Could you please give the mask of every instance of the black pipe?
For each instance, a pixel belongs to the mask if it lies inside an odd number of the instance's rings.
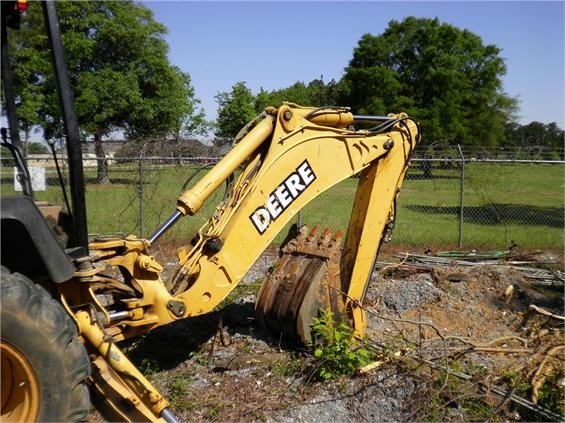
[[[61,112],[63,119],[67,141],[66,142],[69,166],[70,193],[73,208],[72,212],[74,228],[71,240],[71,246],[83,248],[86,255],[88,251],[88,238],[85,191],[82,155],[77,116],[73,107],[73,98],[61,38],[55,4],[52,0],[42,2],[45,25],[51,50],[60,102]]]

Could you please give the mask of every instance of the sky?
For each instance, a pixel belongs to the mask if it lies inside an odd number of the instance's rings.
[[[501,49],[500,56],[506,61],[507,73],[502,77],[504,93],[519,99],[518,123],[525,124],[535,121],[545,123],[556,122],[560,128],[565,128],[565,76],[564,1],[275,1],[225,1],[152,0],[141,2],[154,12],[154,19],[168,27],[169,58],[171,63],[190,75],[192,85],[208,119],[216,119],[218,106],[213,97],[220,92],[230,92],[233,85],[242,81],[255,95],[262,88],[268,91],[285,88],[298,81],[306,83],[321,77],[327,83],[341,78],[362,35],[368,33],[377,36],[383,33],[391,20],[402,21],[405,17],[434,18],[462,29],[467,29],[480,37],[484,45],[493,44]]]

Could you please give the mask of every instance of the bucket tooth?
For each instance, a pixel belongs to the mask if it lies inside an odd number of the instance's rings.
[[[320,241],[321,246],[326,247],[328,247],[331,239],[331,230],[328,228],[326,228],[324,232]]]
[[[343,232],[340,228],[335,234],[333,238],[331,239],[335,242],[340,242],[342,237],[343,237]]]

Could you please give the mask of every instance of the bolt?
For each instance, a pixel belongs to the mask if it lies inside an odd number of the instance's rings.
[[[392,139],[387,139],[383,145],[383,148],[386,150],[391,150],[394,146],[394,141]]]

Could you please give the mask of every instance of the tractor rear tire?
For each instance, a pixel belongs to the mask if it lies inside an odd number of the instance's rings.
[[[90,365],[87,353],[77,336],[76,326],[62,306],[58,303],[40,286],[35,284],[24,275],[17,273],[11,273],[3,266],[0,273],[1,286],[0,304],[1,340],[1,412],[0,421],[5,422],[78,422],[87,420],[90,407],[90,401],[86,380],[90,371]]]

